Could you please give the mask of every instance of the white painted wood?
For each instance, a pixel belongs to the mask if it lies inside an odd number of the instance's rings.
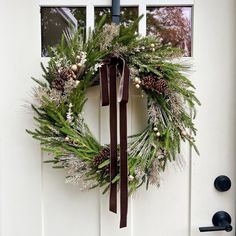
[[[138,9],[139,7],[139,15],[143,15],[143,18],[140,20],[139,25],[139,33],[144,36],[146,35],[146,4],[144,3],[140,3]]]
[[[31,99],[29,92],[33,83],[30,79],[31,75],[39,76],[41,72],[39,64],[40,58],[40,34],[39,7],[37,2],[24,0],[20,1],[6,0],[1,0],[0,28],[1,34],[0,40],[1,54],[0,58],[1,78],[1,82],[0,105],[1,109],[0,128],[0,159],[1,165],[0,200],[1,222],[0,235],[3,236],[42,236],[41,207],[41,158],[39,145],[25,132],[25,128],[33,129],[32,116],[22,105]]]
[[[197,86],[197,92],[202,104],[197,119],[197,126],[199,130],[198,140],[198,144],[201,154],[200,158],[193,154],[191,195],[192,199],[191,208],[192,209],[191,220],[192,236],[197,236],[203,234],[198,231],[197,227],[211,225],[211,219],[213,214],[220,210],[224,210],[230,213],[233,219],[233,225],[235,229],[235,205],[236,201],[235,190],[235,183],[236,179],[235,172],[236,163],[235,159],[236,147],[236,141],[235,137],[236,131],[236,114],[235,103],[236,99],[235,92],[236,82],[235,78],[236,72],[235,68],[236,62],[235,44],[236,38],[236,16],[235,12],[236,2],[233,0],[226,1],[214,0],[196,1],[194,8],[194,42],[193,46],[196,71],[194,78],[194,82]],[[213,186],[214,179],[218,176],[223,174],[228,175],[232,181],[232,189],[228,192],[224,193],[220,193],[215,190]],[[212,236],[225,235],[225,232],[216,232],[206,234]],[[226,234],[230,236],[235,235],[235,230]]]
[[[146,235],[147,231],[150,235],[181,236],[189,236],[189,169],[189,165],[187,161],[182,160],[182,162],[169,165],[168,166],[166,173],[161,175],[161,187],[150,186],[147,192],[145,185],[139,190],[137,192],[133,198],[133,235],[138,236]],[[132,129],[135,134],[137,130],[141,130],[145,123],[144,115],[145,113],[146,102],[141,96],[132,96],[132,102],[133,106],[132,113]],[[183,147],[183,156],[188,157],[188,147]]]
[[[71,236],[77,236],[81,231],[85,235],[98,236],[100,225],[99,221],[100,217],[99,213],[100,209],[100,196],[99,189],[95,189],[92,191],[82,191],[76,186],[65,184],[65,177],[64,170],[52,169],[50,165],[44,164],[42,169],[43,175],[43,186],[42,190],[43,196],[43,223],[44,227],[43,230],[44,236],[49,236],[53,235],[62,236],[69,234]],[[99,139],[99,104],[100,102],[98,88],[94,87],[89,90],[87,95],[88,99],[84,110],[86,122],[97,139]],[[47,159],[47,154],[44,154],[44,160]],[[88,226],[89,223],[92,227]]]
[[[91,3],[87,5],[86,8],[86,34],[88,38],[89,35],[89,29],[93,29],[94,27],[94,7]]]
[[[89,0],[85,1],[79,0],[67,0],[69,1],[61,0],[39,0],[40,7],[41,6],[84,6],[88,5],[101,6],[111,6],[111,0]],[[178,5],[193,5],[194,1],[195,0],[158,0],[160,1],[152,0],[145,1],[141,0],[122,0],[120,1],[121,5],[126,6],[132,5],[133,6],[138,6],[142,4],[145,4],[149,6],[155,6],[160,5],[158,6]]]
[[[182,162],[174,165],[169,165],[168,168],[167,173],[161,176],[163,180],[161,187],[158,188],[151,186],[147,192],[144,185],[132,198],[132,235],[138,236],[145,235],[148,231],[150,235],[181,236],[188,236],[189,234],[189,188],[190,182],[189,162],[182,160]],[[145,118],[146,110],[146,100],[138,93],[133,91],[131,98],[131,126],[132,134],[142,130],[146,122]],[[147,2],[143,2],[139,4],[139,15],[143,14],[144,16],[139,25],[139,30],[142,35],[146,35],[146,8],[147,4],[152,5],[150,4],[157,5],[149,1]],[[189,157],[189,148],[183,145],[183,156]],[[170,222],[177,222],[181,214],[182,221],[181,224],[173,224],[169,226]],[[165,5],[172,4],[169,2],[165,2]],[[181,183],[181,187],[177,187],[179,182]],[[158,5],[162,5],[162,3],[158,1]],[[178,6],[178,2],[174,3]],[[178,204],[175,204],[177,200]],[[179,216],[178,212],[181,212]],[[169,230],[166,230],[167,226]]]

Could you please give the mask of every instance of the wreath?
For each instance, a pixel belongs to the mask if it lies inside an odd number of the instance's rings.
[[[193,122],[196,112],[195,105],[200,104],[194,93],[195,88],[187,77],[190,68],[189,64],[179,59],[183,54],[183,50],[174,47],[170,44],[164,44],[160,37],[154,36],[141,37],[137,32],[138,23],[140,18],[128,26],[112,24],[105,24],[105,16],[90,33],[86,41],[82,29],[75,32],[71,29],[65,32],[58,46],[49,50],[50,59],[46,67],[41,63],[44,81],[33,78],[37,85],[34,89],[35,102],[30,105],[35,112],[34,120],[38,123],[34,131],[26,130],[34,138],[40,141],[43,150],[52,154],[52,159],[44,162],[51,162],[55,168],[64,168],[66,172],[66,182],[79,185],[83,189],[89,189],[97,187],[104,187],[104,193],[113,185],[122,181],[122,159],[120,155],[112,160],[110,156],[120,152],[127,155],[127,170],[123,169],[123,175],[127,175],[128,191],[130,195],[144,184],[153,184],[160,186],[160,173],[164,171],[168,161],[174,161],[179,157],[181,150],[181,140],[186,141],[198,152],[195,142],[196,129]],[[83,116],[83,109],[87,100],[86,91],[92,86],[100,84],[103,105],[116,103],[116,98],[112,100],[114,85],[112,76],[120,79],[120,107],[124,110],[128,99],[127,88],[127,77],[136,88],[141,90],[147,100],[147,110],[148,120],[146,128],[140,133],[130,136],[126,144],[124,132],[119,145],[107,144],[101,145],[91,132]],[[117,135],[115,130],[111,128],[111,136]],[[115,162],[116,166],[112,171],[111,162]],[[119,119],[126,121],[124,113]],[[110,122],[111,126],[115,119],[114,115]],[[121,123],[121,131],[126,128]],[[110,107],[112,116],[114,110]]]

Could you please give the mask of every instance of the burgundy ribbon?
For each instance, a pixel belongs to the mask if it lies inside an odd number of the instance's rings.
[[[111,212],[117,213],[117,184],[111,181],[117,176],[118,172],[117,147],[117,103],[116,82],[119,71],[120,76],[119,93],[118,99],[120,111],[119,119],[120,123],[120,228],[127,226],[128,200],[128,173],[127,150],[127,107],[129,88],[129,70],[128,66],[123,58],[112,55],[106,59],[100,69],[101,97],[102,102],[102,106],[106,106],[110,105],[110,204],[109,208]]]

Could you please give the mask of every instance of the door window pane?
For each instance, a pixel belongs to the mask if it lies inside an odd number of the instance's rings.
[[[42,56],[48,56],[48,47],[50,46],[54,46],[60,42],[63,32],[69,29],[71,26],[77,29],[79,27],[84,27],[85,29],[86,23],[86,8],[84,7],[75,8],[69,7],[42,7],[41,10],[41,29],[42,39],[41,44],[42,42],[41,52]]]
[[[164,43],[171,43],[173,46],[182,48],[185,52],[185,56],[191,56],[192,46],[192,7],[147,7],[147,35],[159,35],[162,39]]]
[[[137,19],[138,15],[138,7],[121,7],[121,23],[128,25],[133,22],[133,21]],[[107,23],[111,23],[112,19],[111,7],[96,7],[95,10],[95,23],[99,22],[99,21],[104,14],[107,14]]]

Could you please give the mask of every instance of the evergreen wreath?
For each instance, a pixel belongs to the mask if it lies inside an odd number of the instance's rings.
[[[159,174],[164,171],[168,161],[175,161],[180,153],[181,140],[186,141],[198,152],[195,142],[196,129],[193,122],[196,112],[195,105],[200,104],[194,93],[195,88],[187,77],[190,67],[187,63],[175,60],[183,56],[183,50],[173,47],[169,44],[163,44],[160,38],[155,36],[142,37],[136,32],[140,18],[128,26],[109,24],[105,24],[105,17],[103,17],[94,30],[90,31],[88,39],[84,39],[83,29],[79,29],[77,32],[67,31],[62,38],[61,43],[55,48],[51,48],[49,52],[50,59],[46,68],[42,63],[44,81],[33,79],[39,85],[34,90],[35,103],[30,106],[35,112],[34,119],[38,125],[34,131],[26,130],[32,137],[40,141],[43,150],[52,154],[54,158],[46,162],[52,163],[55,168],[64,168],[66,172],[66,182],[77,184],[83,189],[89,189],[97,187],[104,187],[104,192],[108,191],[110,184],[110,146],[100,144],[91,132],[83,117],[83,108],[87,100],[86,95],[87,89],[98,84],[99,71],[105,59],[111,55],[117,55],[125,60],[130,70],[130,79],[137,89],[141,89],[147,98],[148,122],[146,127],[141,133],[128,137],[128,186],[130,194],[146,182],[146,187],[150,184],[159,185],[160,179]],[[119,182],[119,173],[111,182]]]

